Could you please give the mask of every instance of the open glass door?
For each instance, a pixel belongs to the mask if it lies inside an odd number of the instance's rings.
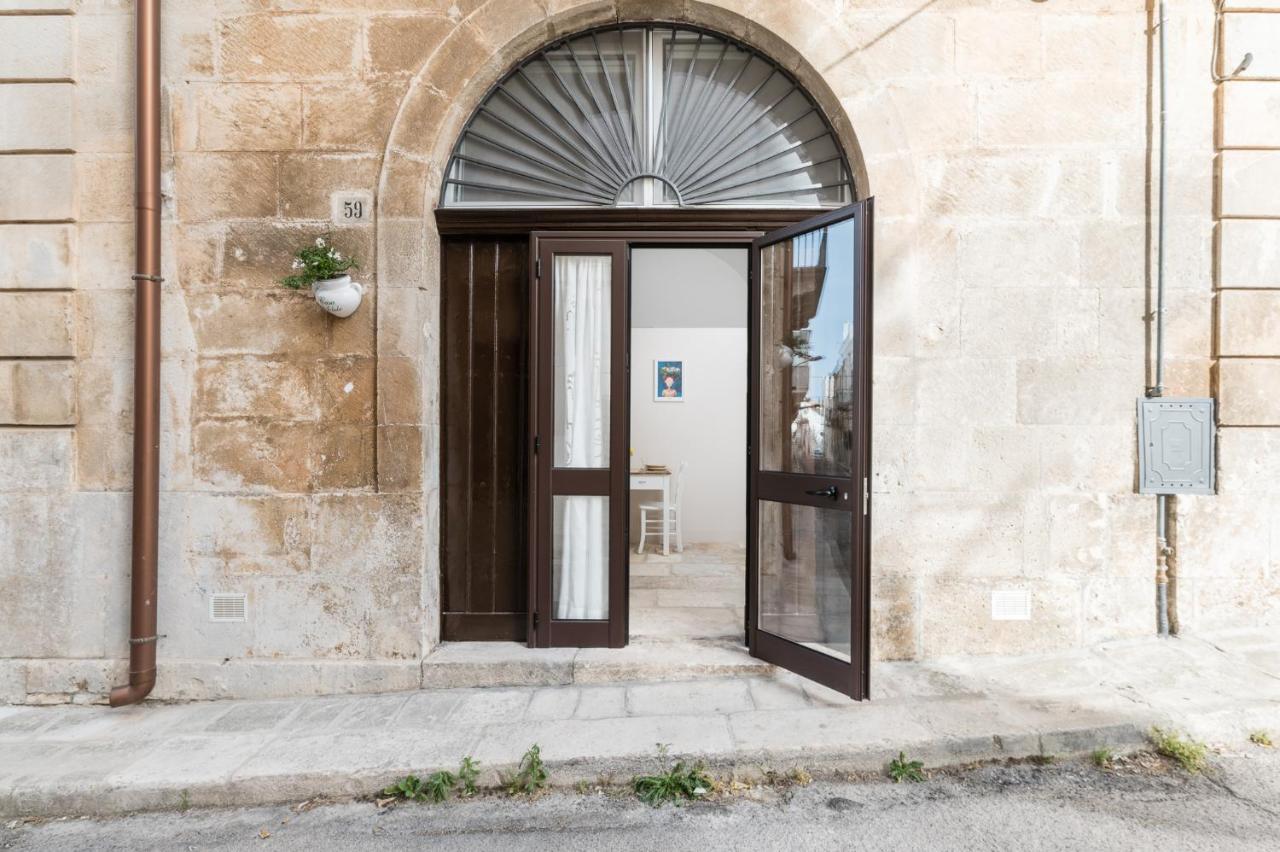
[[[626,644],[627,378],[626,243],[616,240],[543,238],[533,235],[532,360],[530,374],[530,480],[530,646],[622,646]]]
[[[751,654],[861,700],[868,695],[869,633],[869,498],[871,367],[871,282],[872,200],[867,200],[762,236],[753,244],[750,340],[752,365],[749,462],[748,640]]]

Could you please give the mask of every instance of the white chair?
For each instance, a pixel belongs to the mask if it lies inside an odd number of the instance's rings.
[[[641,533],[636,554],[643,554],[647,535],[654,535],[661,539],[664,532],[675,537],[676,551],[683,552],[682,514],[681,510],[684,481],[687,462],[681,461],[675,476],[675,489],[664,514],[664,507],[662,503],[643,503],[639,505]]]

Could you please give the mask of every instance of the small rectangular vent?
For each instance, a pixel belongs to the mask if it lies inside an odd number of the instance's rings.
[[[1022,590],[994,590],[991,595],[991,616],[994,621],[1026,621],[1031,619],[1031,602],[1029,592]]]
[[[211,595],[209,601],[211,622],[245,622],[247,618],[247,595],[243,593],[230,593],[218,592]]]

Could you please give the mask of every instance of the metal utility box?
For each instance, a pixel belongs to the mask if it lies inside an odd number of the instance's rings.
[[[1159,397],[1138,399],[1139,477],[1139,492],[1145,494],[1167,494],[1213,495],[1215,491],[1215,432],[1213,399]]]

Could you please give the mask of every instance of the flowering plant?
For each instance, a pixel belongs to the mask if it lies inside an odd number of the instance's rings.
[[[283,285],[293,289],[300,289],[309,286],[316,281],[335,277],[359,266],[354,258],[345,256],[332,245],[325,236],[315,238],[314,245],[305,246],[297,251],[291,266],[295,273],[280,280]]]

